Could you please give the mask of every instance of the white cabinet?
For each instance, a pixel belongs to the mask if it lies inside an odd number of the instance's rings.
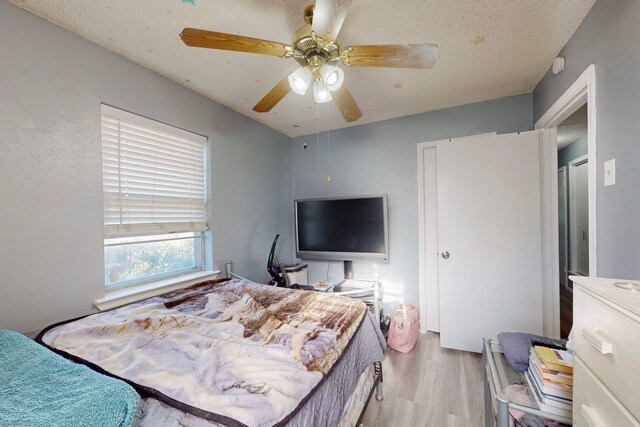
[[[637,290],[623,289],[620,284],[630,282],[621,280],[581,277],[570,277],[574,284],[574,319],[573,334],[576,359],[574,370],[574,421],[576,426],[590,427],[611,426],[621,426],[640,427],[640,345],[640,281]],[[625,286],[632,288],[634,284]]]
[[[577,358],[574,365],[574,381],[575,385],[574,392],[574,425],[586,427],[604,427],[608,426],[625,427],[636,427],[640,426],[633,416],[629,413],[601,381]]]

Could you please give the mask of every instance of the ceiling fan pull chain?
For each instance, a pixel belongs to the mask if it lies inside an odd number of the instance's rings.
[[[320,141],[319,126],[320,128],[319,117],[319,105],[320,104],[316,103],[316,125],[317,145],[317,163],[319,166],[320,158],[320,149],[319,145]]]
[[[328,151],[327,162],[329,166],[330,164],[330,128],[331,130],[330,123],[329,105],[327,102],[326,106],[327,126],[327,153]]]
[[[327,178],[328,182],[331,182],[330,165],[330,124],[329,105],[327,102],[326,104],[327,130],[326,129],[327,137]]]

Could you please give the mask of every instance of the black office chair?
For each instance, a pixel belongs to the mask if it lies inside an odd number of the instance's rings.
[[[279,238],[279,234],[276,234],[269,253],[267,265],[267,270],[272,278],[268,285],[280,287],[289,287],[289,281],[283,265],[279,263],[277,256],[275,254],[275,250],[277,242]]]

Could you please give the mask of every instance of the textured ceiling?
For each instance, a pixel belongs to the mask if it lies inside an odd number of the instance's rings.
[[[595,0],[467,0],[354,0],[339,37],[340,46],[370,44],[437,43],[440,49],[440,60],[432,70],[369,68],[345,68],[345,81],[363,112],[363,118],[348,125],[333,104],[316,105],[310,92],[303,96],[291,93],[269,113],[256,113],[251,109],[281,78],[297,68],[295,60],[252,54],[185,47],[178,36],[183,28],[189,26],[289,43],[292,32],[303,24],[302,11],[313,0],[112,0],[106,1],[84,0],[10,0],[11,2],[53,22],[291,137],[356,125],[512,95],[531,92],[548,69],[552,61],[585,17]]]
[[[587,117],[588,119],[587,110],[587,103],[581,107],[564,121],[557,127],[557,142],[558,150],[562,149],[584,136],[588,134]]]

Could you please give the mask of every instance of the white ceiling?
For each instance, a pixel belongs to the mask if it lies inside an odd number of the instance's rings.
[[[467,0],[355,0],[342,28],[339,41],[342,47],[361,44],[437,43],[440,49],[440,60],[432,70],[369,68],[345,68],[345,82],[362,110],[363,118],[348,125],[333,104],[315,105],[312,93],[301,96],[291,93],[269,113],[256,113],[251,109],[281,78],[298,67],[294,60],[261,55],[186,47],[178,36],[183,28],[189,26],[289,43],[292,32],[303,24],[302,11],[313,0],[112,0],[106,1],[84,0],[8,0],[13,3],[126,57],[220,103],[291,137],[362,124],[532,91],[548,69],[552,61],[588,13],[595,0]]]

